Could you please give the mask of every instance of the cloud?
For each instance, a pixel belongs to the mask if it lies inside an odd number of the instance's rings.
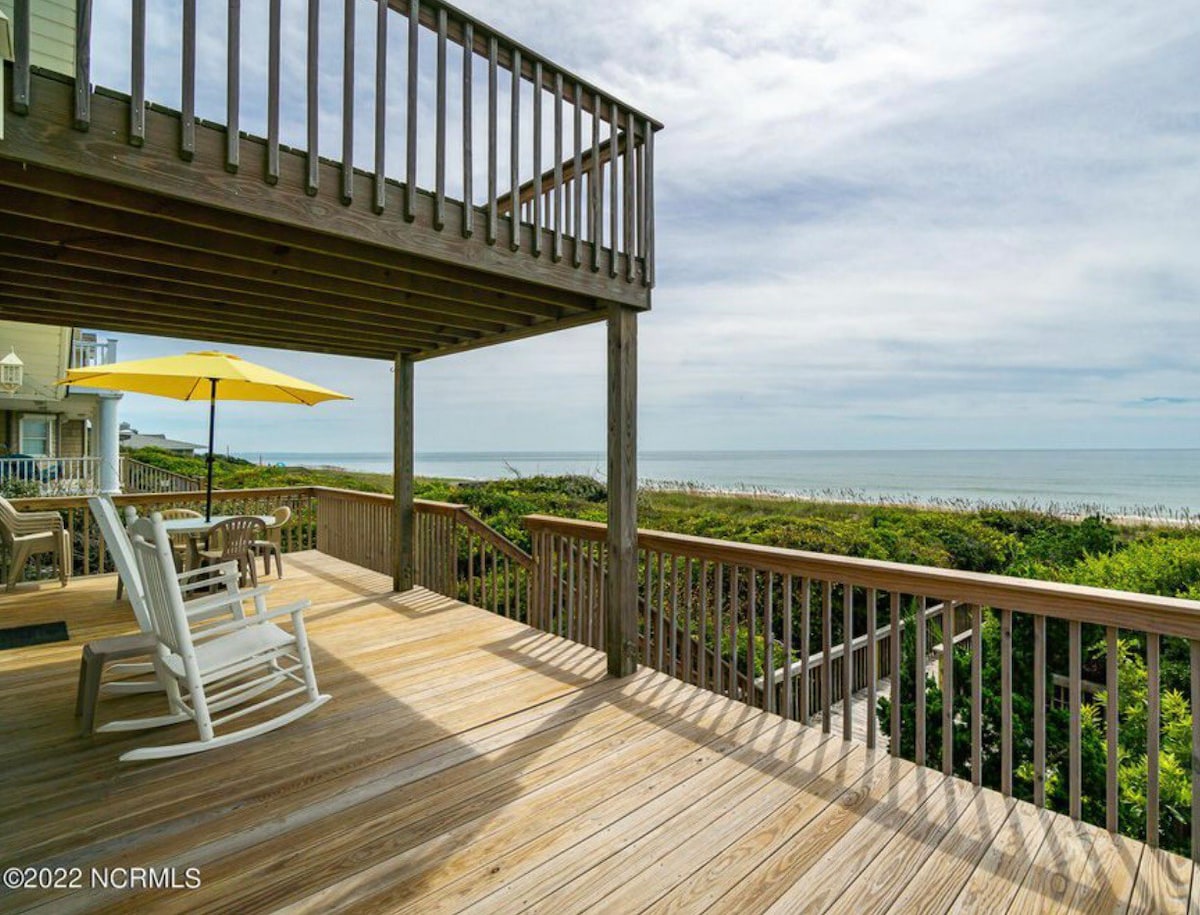
[[[565,0],[474,3],[472,12],[666,122],[657,151],[659,285],[654,310],[640,321],[641,436],[645,448],[1155,445],[1200,447],[1200,426],[1175,422],[1170,410],[1130,410],[1127,405],[1187,406],[1143,391],[1200,391],[1200,221],[1200,26],[1191,3],[941,0],[920,4],[618,0],[596,7]],[[419,449],[598,449],[604,441],[604,334],[592,327],[421,364],[417,369]],[[316,450],[314,440],[377,451],[391,441],[388,367],[288,355],[285,362],[360,396],[338,416],[321,408],[299,418],[231,411],[223,423],[235,448],[264,448],[264,427],[281,448]],[[337,100],[338,43],[326,41],[321,55]],[[170,41],[159,42],[163,92],[171,88]],[[291,16],[289,41],[303,43],[302,16]],[[248,22],[257,22],[265,4],[246,0]],[[208,86],[218,116],[223,85]],[[128,37],[115,36],[113,68]],[[243,113],[253,123],[256,103],[244,98]]]

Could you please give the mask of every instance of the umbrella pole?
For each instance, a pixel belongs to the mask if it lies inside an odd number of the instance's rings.
[[[207,478],[206,499],[205,522],[211,521],[214,462],[214,443],[215,409],[217,382],[217,378],[213,378],[209,380],[211,385],[210,394],[209,436],[207,460]]]

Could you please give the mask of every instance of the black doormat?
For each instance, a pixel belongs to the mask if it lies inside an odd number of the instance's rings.
[[[70,640],[66,624],[63,620],[49,623],[45,623],[0,629],[0,650],[16,649],[40,644]]]

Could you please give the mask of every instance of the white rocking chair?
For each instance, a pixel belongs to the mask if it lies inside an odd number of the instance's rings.
[[[193,721],[199,730],[199,739],[171,745],[143,747],[121,754],[121,761],[167,758],[213,749],[264,734],[300,718],[330,700],[318,691],[302,615],[311,602],[304,600],[273,610],[215,625],[193,633],[174,564],[170,539],[158,514],[133,525],[133,547],[156,643],[154,667],[167,695],[170,713],[159,717],[110,722],[97,729],[101,732],[126,731]],[[280,715],[239,730],[217,733],[229,722],[300,694],[305,698],[300,705]],[[289,633],[272,622],[283,617],[291,617],[293,632]],[[219,594],[191,602],[193,606],[223,597]]]
[[[175,575],[185,596],[216,588],[216,594],[224,596],[224,600],[213,600],[211,595],[184,603],[187,615],[192,624],[228,615],[236,619],[245,617],[243,602],[253,598],[257,612],[265,610],[264,596],[271,590],[268,586],[245,589],[239,588],[236,570],[231,571],[227,565],[192,570]],[[150,613],[146,603],[145,590],[135,561],[133,548],[126,527],[121,524],[115,505],[106,497],[88,498],[89,506],[127,595],[140,630],[144,633],[152,633]],[[98,683],[94,688],[106,695],[152,692],[163,689],[156,679]],[[110,664],[107,668],[110,673],[136,677],[154,673],[152,662],[131,661]],[[136,510],[132,510],[132,521],[136,521]]]

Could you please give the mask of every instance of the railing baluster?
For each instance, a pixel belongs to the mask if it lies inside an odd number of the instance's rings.
[[[280,171],[280,82],[281,60],[281,0],[269,0],[268,55],[267,154],[265,170],[265,181],[270,185],[277,184]]]
[[[346,206],[353,201],[354,170],[354,106],[355,94],[356,0],[344,0],[343,27],[343,73],[342,126],[341,201]]]
[[[447,43],[448,13],[442,6],[437,13],[437,67],[435,139],[435,191],[433,224],[436,231],[443,231],[445,223],[446,197],[446,120],[447,98]]]
[[[307,148],[305,193],[311,196],[317,194],[319,187],[319,46],[320,22],[320,0],[308,0],[307,47],[307,80],[306,87],[307,109]]]
[[[1081,625],[1079,621],[1073,620],[1068,623],[1069,681],[1069,805],[1070,816],[1076,820],[1081,819],[1082,776],[1081,745]]]
[[[90,72],[91,56],[92,0],[76,0],[75,71],[74,102],[74,129],[86,132],[90,128],[91,94]]]
[[[583,108],[582,104],[583,92],[582,84],[576,81],[574,91],[573,122],[574,157],[571,189],[574,243],[572,249],[572,263],[577,269],[582,263],[582,252],[583,230],[582,212],[583,200],[582,195],[584,179],[583,168],[582,117]]]
[[[693,582],[693,557],[687,557],[685,567],[685,581],[686,595],[684,603],[684,651],[683,666],[687,674],[686,679],[688,683],[696,683],[696,677],[694,663],[692,630]]]
[[[853,736],[853,704],[852,699],[854,691],[853,636],[853,617],[854,595],[853,585],[848,581],[843,583],[843,640],[842,673],[843,739],[850,740]]]
[[[664,556],[661,552],[657,554],[658,592],[656,627],[656,649],[655,656],[657,670],[664,670],[665,662],[665,641],[664,637],[665,629],[665,592],[666,574],[664,564]]]
[[[510,146],[510,178],[511,188],[509,200],[510,246],[511,250],[516,251],[520,249],[520,174],[519,170],[520,154],[521,53],[519,49],[513,49],[512,56],[510,114],[511,127]]]
[[[971,668],[971,776],[973,785],[977,787],[982,786],[982,728],[983,706],[982,669],[982,607],[978,604],[972,605]]]
[[[877,743],[875,710],[877,703],[878,663],[877,652],[877,589],[869,588],[866,592],[867,658],[867,673],[868,699],[866,708],[867,746],[873,749]]]
[[[592,249],[592,259],[591,268],[594,273],[601,269],[601,257],[603,222],[603,203],[602,170],[600,160],[601,98],[598,94],[593,97],[592,130],[592,153],[590,165],[589,188],[589,221]]]
[[[698,671],[699,685],[706,689],[710,687],[710,674],[708,668],[708,595],[708,562],[700,559],[700,612],[698,624],[699,639],[698,652]]]
[[[567,617],[566,634],[568,638],[576,638],[575,627],[575,599],[576,595],[575,582],[575,554],[577,542],[573,539],[565,541],[568,545],[567,572],[568,591],[567,598]]]
[[[406,119],[406,179],[404,201],[404,219],[410,223],[416,219],[419,88],[419,32],[420,0],[408,0],[407,84]]]
[[[1193,860],[1200,860],[1200,714],[1195,714],[1195,705],[1200,694],[1200,641],[1189,640],[1190,679],[1190,693],[1193,709],[1191,735],[1192,744],[1191,763],[1191,785],[1192,789],[1191,808],[1190,852]],[[1116,709],[1116,693],[1114,689],[1110,694],[1109,702]],[[1115,735],[1115,714],[1113,720],[1113,731]],[[1111,641],[1115,643],[1115,629]],[[1109,828],[1115,831],[1115,824]]]
[[[892,591],[889,598],[890,640],[890,723],[889,748],[891,755],[899,757],[901,746],[901,704],[902,700],[901,681],[902,648],[901,631],[901,597],[899,592]]]
[[[650,119],[643,121],[645,156],[644,206],[643,221],[645,237],[644,249],[643,282],[648,288],[655,285],[654,262],[654,129]]]
[[[915,762],[919,765],[925,765],[926,755],[926,691],[925,687],[926,659],[926,596],[914,596],[916,608],[915,663],[914,677],[915,719]]]
[[[1106,828],[1115,833],[1119,826],[1118,782],[1119,768],[1119,679],[1118,628],[1110,625],[1106,630],[1106,705],[1105,712],[1106,734]],[[1200,695],[1196,687],[1197,666],[1193,654],[1192,671],[1193,680],[1192,696]],[[1197,828],[1196,810],[1193,806],[1193,831]],[[1200,716],[1195,716],[1193,721],[1200,722]],[[1194,742],[1194,747],[1200,748],[1200,743]],[[1194,771],[1196,758],[1193,753],[1193,763]],[[1195,854],[1195,843],[1193,843],[1193,854]],[[1194,803],[1200,798],[1195,796]]]
[[[763,573],[765,580],[764,613],[763,622],[764,654],[764,698],[763,707],[766,712],[775,712],[775,674],[773,644],[773,575],[769,570]]]
[[[715,570],[714,606],[715,613],[713,634],[714,638],[714,691],[719,694],[723,694],[723,650],[722,641],[724,629],[723,613],[724,563],[717,562]]]
[[[618,105],[614,100],[610,106],[610,178],[611,182],[610,195],[610,253],[609,276],[615,278],[618,274],[618,254],[620,246],[619,219],[619,185],[620,117]]]
[[[377,214],[382,214],[386,206],[387,185],[385,171],[386,160],[387,104],[388,3],[377,3],[376,16],[376,38],[374,111],[374,172],[372,209]]]
[[[13,12],[14,48],[13,84],[12,93],[12,110],[19,115],[27,115],[30,107],[30,72],[31,30],[30,0],[14,0]]]
[[[240,0],[228,0],[227,11],[227,57],[225,170],[233,174],[238,171],[240,159],[240,132],[239,128],[240,96],[240,45],[241,5]]]
[[[949,777],[953,772],[954,675],[954,601],[948,598],[943,601],[942,620],[943,640],[942,675],[941,691],[942,695],[942,772]]]
[[[1013,762],[1013,731],[1012,670],[1013,638],[1012,611],[1008,609],[1000,609],[1001,640],[1001,758],[1000,762],[1001,792],[1005,797],[1012,796]]]
[[[563,78],[561,72],[556,71],[555,75],[554,106],[554,147],[555,153],[553,199],[554,210],[553,221],[553,239],[552,260],[557,263],[563,259],[563,220],[564,216],[563,185]]]
[[[181,117],[180,156],[185,161],[192,161],[195,149],[195,88],[196,66],[196,0],[183,0],[181,67]]]
[[[731,567],[730,576],[730,648],[729,695],[733,698],[739,698],[738,673],[738,648],[737,639],[739,626],[738,621],[740,610],[739,575],[739,568],[736,564]]]
[[[624,160],[624,251],[626,259],[626,280],[633,281],[636,259],[635,216],[636,209],[635,196],[635,144],[634,137],[635,121],[633,112],[626,112],[626,138]]]
[[[146,32],[145,7],[146,0],[132,0],[131,19],[131,85],[130,108],[130,144],[139,147],[145,143],[145,36]]]
[[[824,580],[822,591],[822,653],[821,676],[822,732],[831,734],[832,720],[832,690],[833,686],[832,669],[832,591],[833,585],[831,580]]]
[[[533,225],[532,254],[536,257],[540,256],[542,251],[542,237],[543,219],[541,186],[542,176],[542,150],[543,66],[541,60],[535,60],[533,67],[532,153],[533,189],[531,200],[531,221]],[[519,194],[519,190],[514,190],[514,198]]]
[[[747,614],[747,641],[746,658],[747,694],[743,701],[752,706],[757,705],[755,684],[756,676],[756,633],[757,611],[756,604],[757,582],[757,572],[752,566],[747,568],[748,605]]]
[[[474,233],[475,209],[473,199],[473,150],[472,145],[473,123],[473,90],[474,44],[473,23],[468,21],[463,24],[462,97],[462,156],[463,178],[463,219],[462,234],[464,238],[471,238]]]
[[[1046,618],[1040,614],[1035,614],[1033,618],[1034,648],[1033,676],[1034,680],[1034,802],[1039,807],[1045,807],[1046,717],[1045,678],[1046,664]]]
[[[1147,670],[1147,708],[1146,741],[1147,766],[1146,803],[1146,844],[1152,848],[1157,848],[1159,844],[1159,807],[1160,787],[1159,783],[1160,717],[1160,635],[1152,632],[1146,634],[1147,652],[1146,664]]]
[[[497,188],[498,132],[498,44],[496,36],[490,36],[488,47],[488,198],[486,225],[486,242],[491,245],[496,243],[498,233]]]
[[[807,577],[800,577],[801,597],[800,652],[801,675],[797,701],[797,719],[806,726],[810,723],[811,703],[810,678],[811,630],[811,580]]]
[[[671,555],[671,615],[670,638],[670,670],[671,676],[678,676],[678,664],[679,650],[678,637],[679,631],[678,608],[679,589],[678,584],[678,574],[679,562],[677,556]]]

